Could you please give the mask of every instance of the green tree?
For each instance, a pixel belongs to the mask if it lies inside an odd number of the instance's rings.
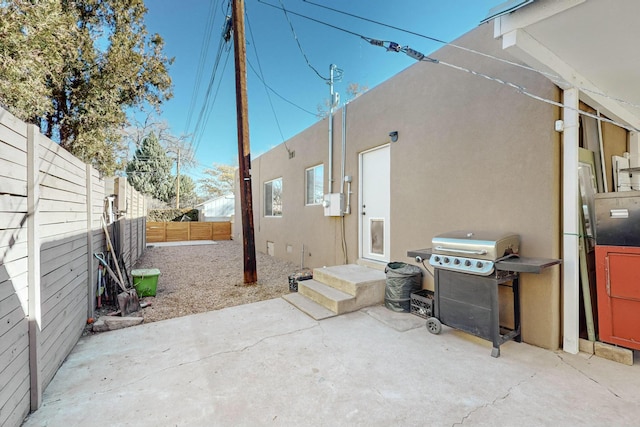
[[[347,102],[351,101],[367,91],[369,90],[368,86],[359,84],[354,82],[350,82],[347,86],[346,90],[347,98]],[[330,109],[330,99],[324,99],[322,104],[317,104],[317,117],[322,119],[323,118],[328,117]]]
[[[190,176],[181,174],[180,179],[180,207],[194,207],[197,203],[196,184]],[[172,206],[176,206],[176,184],[177,178],[174,174],[171,178],[173,181],[173,185],[170,192],[170,203]]]
[[[231,193],[233,192],[235,180],[235,173],[236,167],[222,164],[214,163],[212,169],[204,169],[205,178],[198,180],[199,188],[204,198],[211,198]]]
[[[15,0],[3,2],[0,8],[0,99],[4,107],[23,120],[36,123],[38,118],[52,111],[53,107],[50,97],[51,92],[48,83],[58,78],[63,73],[65,61],[65,46],[72,44],[78,31],[70,15],[62,13],[61,3],[54,1],[32,2]]]
[[[169,203],[174,192],[174,180],[171,174],[173,160],[167,156],[165,150],[159,143],[155,134],[151,133],[143,139],[132,160],[128,162],[126,169],[127,179],[136,190],[144,194],[150,195],[155,198]]]
[[[159,35],[148,35],[144,22],[145,7],[143,0],[45,0],[39,1],[13,0],[3,3],[0,19],[0,99],[12,113],[24,120],[38,124],[45,133],[79,158],[109,175],[122,166],[117,163],[124,153],[121,130],[127,123],[126,111],[148,105],[157,109],[162,102],[171,97],[171,80],[168,74],[168,66],[173,62],[162,53],[164,42]]]

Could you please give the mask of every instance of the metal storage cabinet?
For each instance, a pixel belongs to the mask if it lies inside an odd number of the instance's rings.
[[[596,244],[610,246],[640,246],[640,191],[627,191],[629,192],[601,193],[595,195],[596,222],[595,226],[596,236]]]
[[[622,246],[609,246],[597,245],[596,250],[596,265],[599,337],[601,341],[633,349],[640,350],[640,247]]]

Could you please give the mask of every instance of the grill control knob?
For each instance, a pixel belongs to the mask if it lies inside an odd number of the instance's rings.
[[[457,259],[454,259],[453,263],[455,264],[453,265],[458,265],[460,264],[460,260],[456,258]]]
[[[440,262],[440,257],[438,256],[434,256],[434,261],[437,262],[435,263]]]
[[[483,263],[481,261],[477,261],[476,266],[476,267],[480,269],[481,268],[483,267]]]
[[[466,260],[464,263],[465,266],[467,267],[471,266],[471,262],[470,260]]]
[[[445,257],[443,261],[444,261],[445,264],[448,264],[450,261],[451,260],[447,257]]]

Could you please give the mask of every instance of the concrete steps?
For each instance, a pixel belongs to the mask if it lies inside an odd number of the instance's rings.
[[[284,296],[283,298],[313,318],[317,320],[358,310],[364,307],[380,304],[384,301],[386,278],[385,271],[355,264],[316,268],[313,272],[313,279],[298,282],[298,294],[294,293]]]

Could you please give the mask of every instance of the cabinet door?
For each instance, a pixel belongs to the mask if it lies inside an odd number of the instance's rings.
[[[640,349],[640,247],[625,247],[597,246],[596,249],[599,328],[600,341],[621,345],[629,348]]]
[[[608,273],[609,277],[608,292],[611,299],[612,335],[619,338],[638,342],[640,345],[640,254],[618,253],[608,253]]]

